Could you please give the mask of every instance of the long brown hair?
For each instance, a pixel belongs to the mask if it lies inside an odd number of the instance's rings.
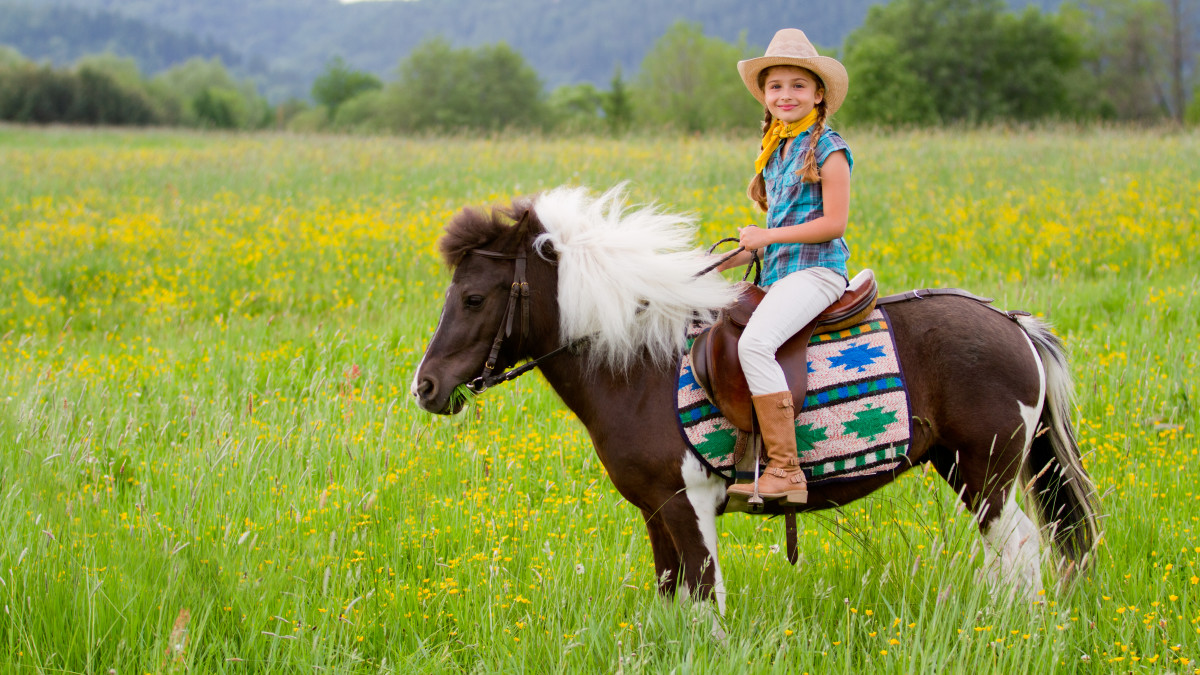
[[[816,145],[824,132],[827,115],[827,108],[824,95],[825,87],[819,76],[806,69],[802,69],[811,74],[817,83],[823,100],[815,106],[817,113],[817,118],[810,130],[811,134],[803,166],[798,172],[804,182],[816,183],[821,180],[817,159]],[[765,181],[761,172],[755,174],[747,188],[747,196],[758,205],[763,212],[768,212]],[[764,119],[761,126],[761,133],[765,134],[775,120],[768,109],[764,109]],[[759,74],[759,85],[762,89],[769,67]]]

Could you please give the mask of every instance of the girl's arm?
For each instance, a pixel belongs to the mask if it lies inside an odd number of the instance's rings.
[[[822,186],[823,216],[808,222],[792,226],[769,229],[751,226],[740,229],[740,243],[748,250],[760,249],[770,244],[785,243],[822,243],[843,236],[847,225],[850,193],[850,169],[845,153],[839,150],[829,155],[821,170]]]

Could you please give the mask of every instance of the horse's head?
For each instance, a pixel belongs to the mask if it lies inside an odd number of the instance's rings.
[[[736,299],[736,289],[717,274],[698,274],[711,261],[693,246],[694,223],[690,217],[663,213],[650,206],[626,212],[621,185],[596,198],[582,188],[559,188],[490,212],[465,210],[454,217],[439,245],[444,258],[454,272],[438,327],[413,382],[412,391],[423,409],[450,415],[463,409],[468,389],[478,391],[497,380],[495,375],[524,357],[550,358],[569,345],[579,345],[587,366],[622,372],[649,364],[664,368],[674,363],[683,346],[685,326],[695,318],[713,318],[716,311]]]
[[[554,268],[533,249],[533,239],[543,231],[528,201],[516,201],[512,206],[485,211],[465,209],[451,219],[438,248],[453,274],[439,322],[412,383],[412,392],[422,409],[439,414],[457,414],[465,405],[469,389],[481,389],[483,380],[526,357],[534,335],[556,336],[556,317],[550,308],[533,309],[533,303],[555,292]]]

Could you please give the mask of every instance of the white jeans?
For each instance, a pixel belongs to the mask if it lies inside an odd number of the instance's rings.
[[[764,298],[749,320],[738,345],[739,358],[752,395],[758,396],[789,390],[782,368],[775,359],[776,352],[781,345],[798,332],[842,295],[848,285],[846,279],[833,270],[822,267],[812,267],[790,274],[772,285]],[[803,405],[803,401],[795,401],[797,411]]]

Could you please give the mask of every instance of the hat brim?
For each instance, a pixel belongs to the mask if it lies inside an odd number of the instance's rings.
[[[848,75],[844,66],[835,58],[823,56],[802,57],[784,56],[764,56],[738,62],[738,69],[744,83],[752,95],[765,106],[765,93],[758,82],[759,75],[764,70],[773,66],[788,65],[806,69],[814,73],[821,79],[825,89],[824,99],[828,115],[833,115],[841,106],[845,99],[848,89]]]

